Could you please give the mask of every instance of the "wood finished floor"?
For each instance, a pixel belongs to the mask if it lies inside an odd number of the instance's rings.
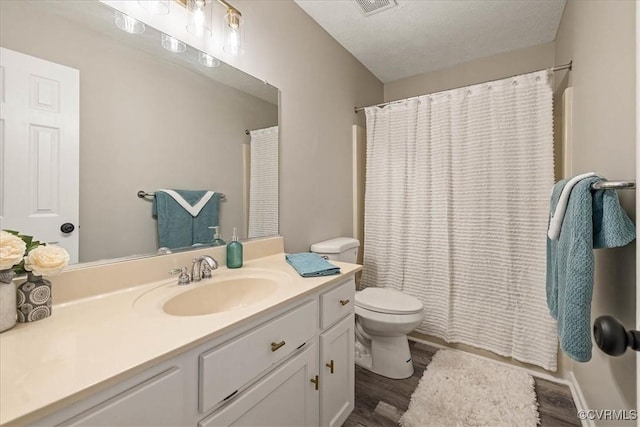
[[[402,380],[394,380],[383,377],[356,366],[355,383],[355,409],[345,422],[342,427],[385,427],[398,426],[399,417],[408,409],[410,398],[432,357],[438,349],[424,344],[410,341],[410,345],[415,371],[412,377]],[[571,426],[580,427],[581,423],[577,416],[577,410],[572,398],[569,388],[565,385],[534,377],[536,395],[539,406],[540,426],[545,427],[566,427]]]

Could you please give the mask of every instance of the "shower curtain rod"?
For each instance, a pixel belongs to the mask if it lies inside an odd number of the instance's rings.
[[[403,102],[409,100],[416,99],[420,97],[426,95],[420,95],[399,100],[391,101],[370,106],[371,107],[382,107],[396,103]],[[518,74],[497,79],[493,79],[468,85],[458,87],[454,88],[448,89],[446,91],[460,88],[477,84],[487,83],[492,81],[515,77],[531,73],[531,72],[526,73]],[[557,71],[566,70],[572,71],[572,60],[569,63],[562,65],[554,67],[551,70],[555,72]],[[355,114],[369,107],[354,107]],[[440,93],[445,91],[440,91],[432,93],[433,94]],[[536,72],[546,70],[542,69],[541,70],[531,71]]]

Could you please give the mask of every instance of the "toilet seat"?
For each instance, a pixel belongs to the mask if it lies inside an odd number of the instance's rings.
[[[399,315],[420,313],[423,309],[423,304],[417,298],[403,293],[393,288],[386,288],[368,287],[361,291],[356,293],[355,300],[355,306],[375,312],[387,314],[394,314]]]

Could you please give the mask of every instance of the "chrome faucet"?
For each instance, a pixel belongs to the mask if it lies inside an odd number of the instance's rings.
[[[210,270],[214,270],[218,268],[218,262],[212,257],[208,255],[203,255],[193,259],[193,263],[191,273],[191,281],[196,282],[200,281],[203,277],[203,275],[210,277]],[[206,268],[202,269],[203,262]]]

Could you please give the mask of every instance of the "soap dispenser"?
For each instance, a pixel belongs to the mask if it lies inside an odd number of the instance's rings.
[[[210,229],[214,229],[214,233],[213,238],[211,245],[214,246],[223,246],[227,243],[221,238],[221,236],[219,233],[219,226],[215,226],[211,227],[207,227]]]
[[[243,250],[242,243],[238,239],[237,232],[237,228],[233,228],[233,232],[232,241],[228,243],[226,248],[227,262],[227,268],[238,268],[242,267],[243,263]]]

